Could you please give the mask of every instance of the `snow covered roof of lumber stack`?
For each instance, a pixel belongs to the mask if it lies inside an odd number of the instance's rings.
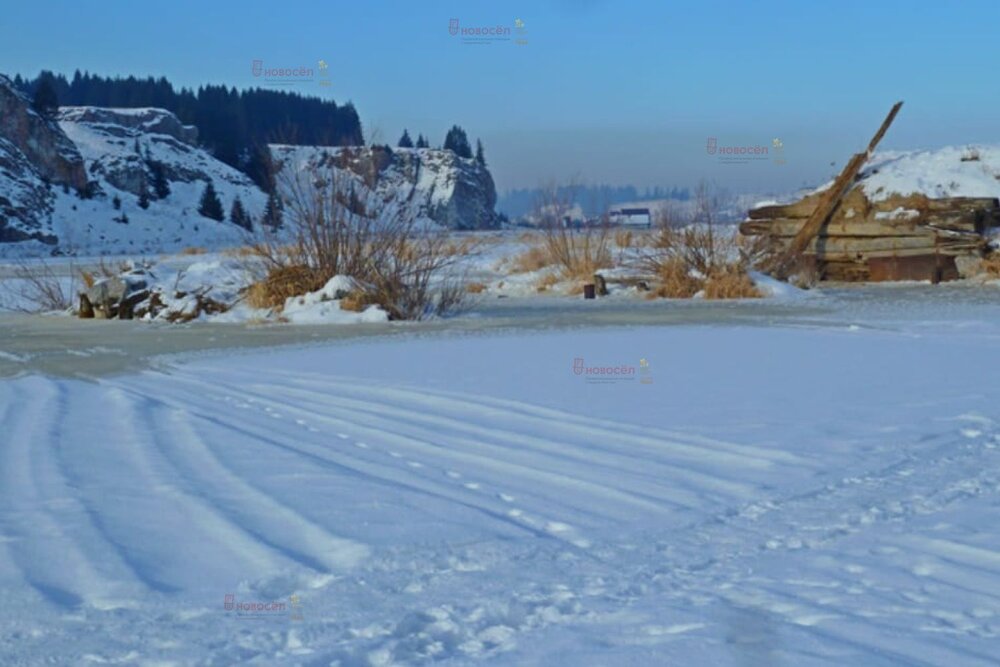
[[[907,195],[917,193],[933,198],[966,197],[1000,197],[1000,145],[950,146],[932,150],[888,151],[877,152],[867,164],[861,174],[859,182],[869,200],[880,201],[888,198],[893,194]],[[824,190],[831,185],[831,181],[818,188],[816,192]]]

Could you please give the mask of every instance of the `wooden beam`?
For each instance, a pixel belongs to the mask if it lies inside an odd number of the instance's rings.
[[[830,188],[822,196],[815,210],[789,246],[781,263],[781,267],[789,267],[794,263],[827,221],[844,195],[854,183],[861,168],[870,157],[875,147],[882,138],[903,104],[901,100],[895,104],[869,144],[866,152],[855,154]]]

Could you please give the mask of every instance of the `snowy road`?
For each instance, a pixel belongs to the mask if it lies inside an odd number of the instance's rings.
[[[988,369],[1000,346],[1000,328],[988,322],[913,322],[877,328],[658,327],[375,341],[306,349],[236,354],[90,382],[28,375],[0,383],[0,652],[1,664],[292,664],[323,665],[455,664],[992,665],[1000,651],[1000,379]],[[588,366],[635,366],[635,380],[598,384],[572,372],[577,357]],[[250,617],[225,602],[273,605]]]

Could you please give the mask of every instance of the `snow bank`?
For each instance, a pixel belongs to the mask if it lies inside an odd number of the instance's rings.
[[[339,275],[333,277],[321,289],[302,296],[287,299],[281,314],[282,319],[295,324],[346,324],[388,322],[388,313],[378,306],[370,305],[360,313],[341,309],[342,298],[355,288],[355,281],[349,277]]]
[[[887,199],[894,194],[905,195],[917,193],[933,198],[960,197],[1000,197],[1000,145],[978,145],[974,146],[948,146],[933,150],[887,151],[876,152],[866,165],[861,175],[860,182],[866,196],[873,202]],[[819,192],[831,186],[832,181],[813,191]]]

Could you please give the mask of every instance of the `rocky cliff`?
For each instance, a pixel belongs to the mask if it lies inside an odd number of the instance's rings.
[[[88,107],[63,107],[54,118],[45,118],[33,111],[27,98],[6,78],[0,75],[0,255],[158,253],[193,246],[217,247],[245,243],[249,232],[229,222],[205,218],[198,213],[199,201],[208,182],[212,182],[227,213],[238,196],[258,228],[267,197],[245,174],[221,162],[199,146],[197,128],[185,125],[169,111],[152,108],[118,109]],[[293,147],[272,146],[276,164],[288,173],[306,173],[331,166],[352,179],[354,194],[380,204],[391,213],[451,229],[491,228],[497,225],[495,185],[488,170],[473,160],[463,159],[449,151],[420,149]],[[153,183],[160,181],[159,195]]]
[[[498,224],[495,186],[489,170],[474,160],[461,158],[447,150],[374,147],[330,147],[271,145],[271,151],[277,169],[279,186],[289,175],[310,173],[323,174],[332,169],[349,177],[355,194],[385,208],[388,214],[432,223],[445,228],[462,230],[495,228]]]
[[[5,77],[0,74],[0,242],[20,241],[32,239],[46,243],[54,243],[54,238],[46,227],[46,223],[52,212],[51,186],[57,185],[83,192],[87,185],[87,176],[83,158],[71,140],[67,137],[54,119],[45,118],[32,109],[28,99]]]
[[[237,196],[252,217],[259,218],[267,198],[247,176],[219,161],[197,146],[197,128],[183,125],[172,113],[161,109],[115,109],[84,107],[63,107],[54,119],[45,119],[31,110],[27,99],[0,76],[0,255],[140,253],[169,251],[188,246],[218,247],[244,242],[247,232],[227,220],[218,221],[198,215],[199,200],[208,182],[212,182],[227,212]],[[162,178],[160,195],[155,190],[156,170]]]

